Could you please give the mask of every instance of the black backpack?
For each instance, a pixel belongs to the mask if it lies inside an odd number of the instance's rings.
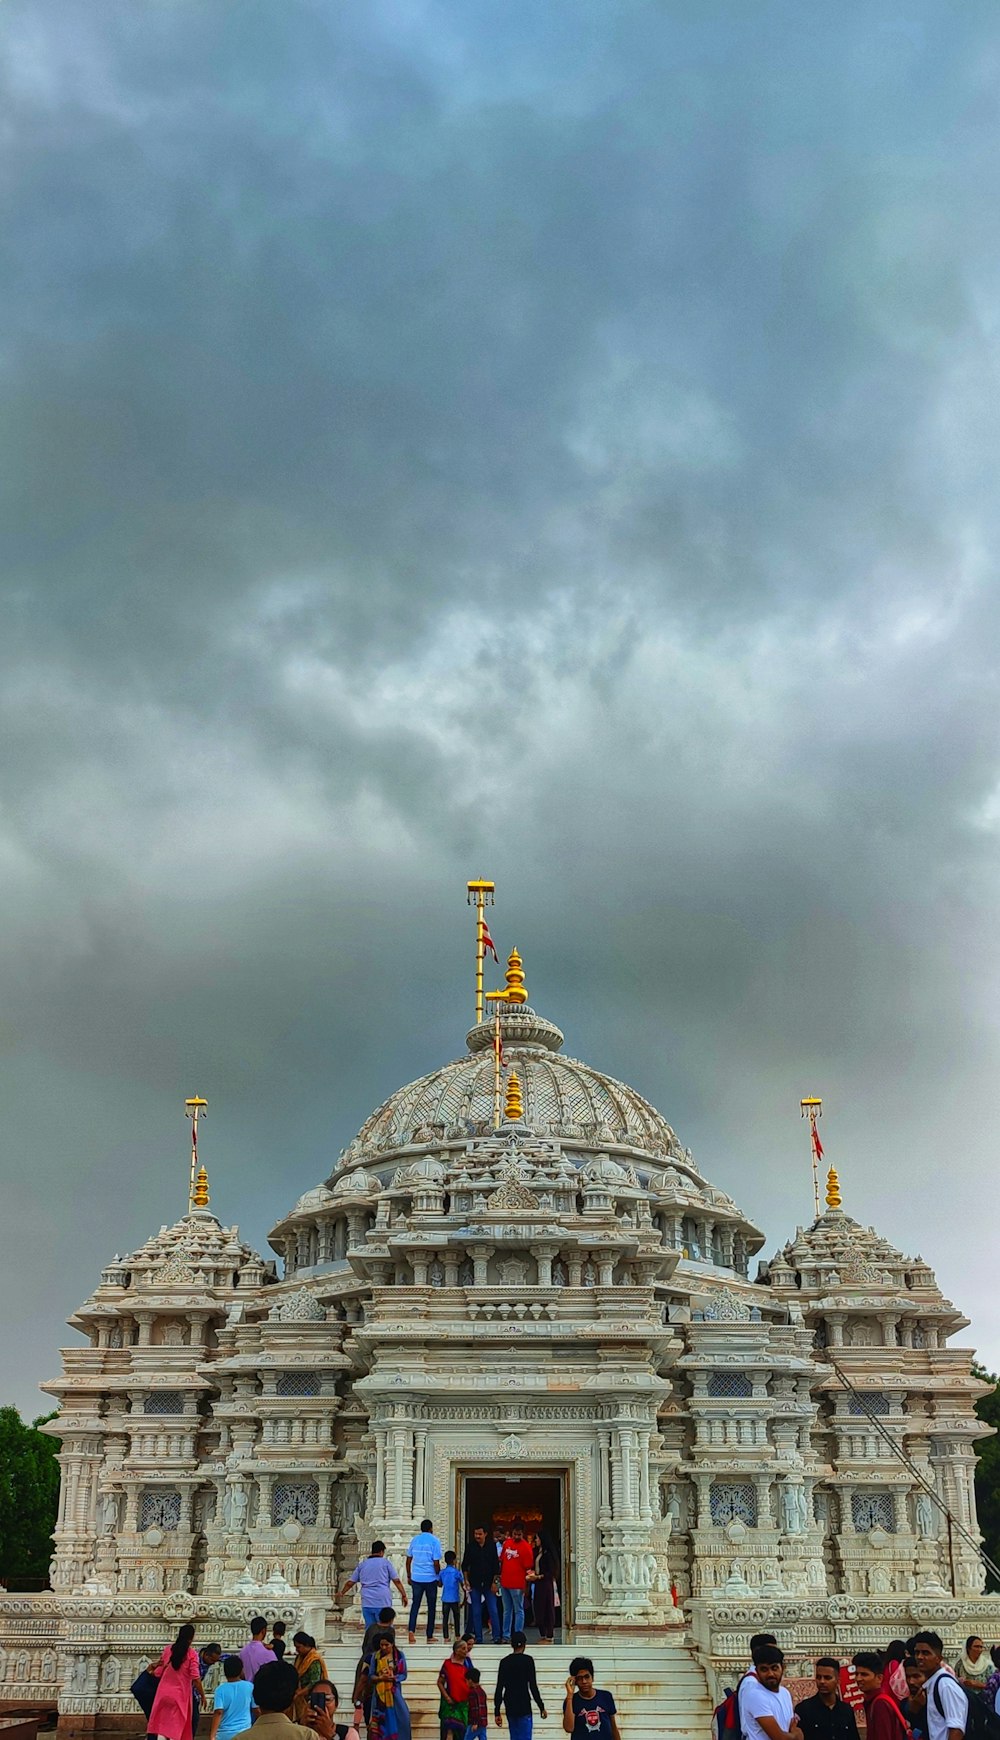
[[[976,1694],[971,1692],[956,1680],[958,1686],[966,1700],[967,1711],[965,1732],[966,1740],[1000,1740],[1000,1717]],[[944,1717],[943,1704],[940,1695],[940,1678],[936,1678],[933,1690],[933,1698],[938,1714]]]

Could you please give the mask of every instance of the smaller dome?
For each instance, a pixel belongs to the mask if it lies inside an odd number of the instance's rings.
[[[423,1156],[405,1167],[398,1168],[393,1178],[393,1188],[401,1188],[411,1185],[429,1184],[436,1186],[442,1186],[446,1179],[446,1171],[444,1165],[432,1156]]]
[[[368,1200],[380,1194],[381,1187],[378,1178],[359,1168],[353,1172],[346,1174],[338,1179],[330,1194],[332,1200],[340,1201],[351,1200]]]
[[[332,1193],[326,1185],[322,1184],[311,1189],[303,1194],[296,1203],[293,1213],[304,1213],[316,1211],[328,1206],[332,1199]]]
[[[592,1183],[605,1183],[628,1187],[630,1182],[625,1169],[607,1156],[600,1156],[581,1167],[581,1177]]]

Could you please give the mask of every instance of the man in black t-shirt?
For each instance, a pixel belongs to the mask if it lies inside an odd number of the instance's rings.
[[[537,1683],[534,1659],[525,1653],[526,1637],[523,1632],[514,1632],[511,1637],[512,1654],[502,1658],[499,1664],[494,1700],[495,1719],[498,1727],[502,1727],[505,1711],[512,1740],[530,1740],[532,1729],[532,1698],[536,1704],[542,1717],[547,1715]]]
[[[840,1696],[840,1664],[834,1657],[819,1658],[815,1664],[816,1695],[800,1702],[796,1708],[804,1740],[858,1740],[858,1729],[854,1709]]]
[[[578,1740],[621,1740],[614,1697],[609,1691],[595,1688],[593,1662],[588,1658],[578,1657],[571,1660],[563,1714],[563,1731]]]

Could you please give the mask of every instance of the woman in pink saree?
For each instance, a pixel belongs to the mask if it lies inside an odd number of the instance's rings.
[[[204,1696],[197,1653],[192,1647],[194,1626],[187,1624],[181,1627],[173,1644],[165,1648],[159,1662],[150,1668],[159,1681],[148,1724],[148,1732],[162,1740],[192,1740],[193,1712],[193,1695],[196,1691],[204,1703]]]

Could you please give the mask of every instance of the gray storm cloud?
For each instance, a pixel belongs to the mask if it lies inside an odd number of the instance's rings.
[[[467,875],[497,878],[496,942],[523,950],[532,1000],[566,1029],[568,1050],[636,1083],[776,1243],[811,1213],[799,1095],[825,1095],[824,1136],[850,1211],[934,1263],[988,1360],[1000,1361],[989,1209],[998,1051],[997,314],[1000,23],[991,7],[731,5],[463,4],[101,6],[10,0],[0,17],[3,296],[0,924],[3,1240],[0,1393],[32,1410],[71,1311],[107,1261],[185,1206],[184,1095],[206,1093],[214,1207],[256,1243],[391,1089],[460,1050],[470,1017]]]

